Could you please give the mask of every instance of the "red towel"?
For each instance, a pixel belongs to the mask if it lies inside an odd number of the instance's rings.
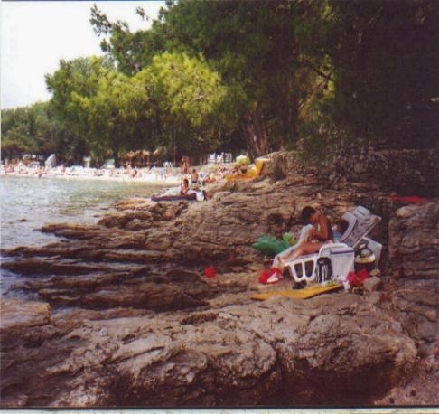
[[[423,203],[428,201],[428,199],[424,197],[414,196],[390,196],[390,199],[393,201],[398,201],[408,203]]]

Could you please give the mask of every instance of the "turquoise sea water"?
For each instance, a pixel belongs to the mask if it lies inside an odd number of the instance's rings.
[[[120,182],[104,180],[70,179],[65,179],[53,177],[22,176],[2,175],[0,179],[0,220],[1,248],[6,249],[22,246],[38,246],[54,240],[54,236],[40,232],[43,224],[62,222],[94,223],[119,200],[135,197],[148,197],[161,188],[163,185],[138,182]]]

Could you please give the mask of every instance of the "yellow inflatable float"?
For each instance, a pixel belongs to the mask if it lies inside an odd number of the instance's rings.
[[[236,174],[229,174],[225,175],[225,178],[228,182],[236,180],[243,180],[252,179],[258,176],[262,173],[265,163],[268,159],[260,158],[256,159],[255,164],[250,165],[250,158],[246,155],[239,155],[236,159]]]

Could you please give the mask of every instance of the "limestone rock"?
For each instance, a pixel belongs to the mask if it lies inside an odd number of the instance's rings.
[[[331,180],[341,188],[336,192],[316,168],[298,167],[293,159],[281,154],[283,171],[252,182],[238,182],[212,187],[206,202],[156,203],[140,198],[118,203],[116,213],[109,212],[94,225],[63,223],[42,228],[66,239],[36,248],[21,248],[1,253],[7,258],[1,266],[20,276],[8,290],[2,317],[1,391],[3,407],[185,407],[253,406],[344,405],[371,404],[412,377],[422,348],[426,362],[437,346],[437,284],[438,202],[395,211],[393,205],[373,186],[341,179],[342,166]],[[359,200],[367,201],[366,206],[375,205],[387,215],[381,230],[387,247],[387,221],[391,222],[388,242],[390,271],[383,274],[381,290],[362,297],[342,292],[304,300],[275,297],[263,302],[255,302],[250,297],[253,293],[268,290],[256,281],[265,264],[265,256],[249,246],[261,235],[268,234],[281,238],[283,231],[300,229],[300,212],[305,205],[316,203],[333,220]],[[206,266],[215,266],[216,278],[208,279],[202,275]],[[292,280],[284,279],[269,289],[290,289]],[[22,323],[13,318],[22,310]],[[15,302],[15,294],[27,298]]]
[[[381,281],[379,277],[370,277],[366,279],[365,279],[363,283],[364,289],[369,292],[372,292],[378,290],[381,284]]]
[[[51,320],[51,309],[49,304],[40,302],[30,301],[14,298],[2,298],[0,301],[1,306],[0,309],[0,324],[2,336],[7,334],[8,329],[15,328],[20,328],[38,326],[50,324]]]
[[[401,312],[400,321],[414,339],[420,342],[434,343],[437,339],[438,325],[437,315],[438,307],[437,297],[439,290],[439,202],[430,202],[423,205],[414,205],[401,208],[397,211],[396,217],[389,222],[389,251],[392,275],[396,278],[392,284],[393,288],[392,303]]]
[[[144,315],[95,320],[84,320],[82,324],[58,335],[34,351],[34,363],[29,365],[29,355],[18,348],[7,353],[7,361],[14,361],[14,372],[31,379],[38,372],[39,382],[28,381],[19,387],[19,377],[8,372],[2,380],[13,392],[13,401],[29,406],[45,403],[52,407],[148,406],[155,407],[214,406],[314,404],[333,402],[340,404],[363,403],[373,396],[382,395],[388,387],[398,383],[412,370],[416,360],[416,350],[413,342],[404,335],[399,324],[357,296],[342,294],[297,302],[286,298],[273,298],[266,303],[254,302],[180,314]],[[57,327],[70,318],[68,312],[56,317]],[[316,382],[316,378],[325,378],[330,380]],[[286,386],[291,392],[285,393]]]
[[[395,277],[404,277],[424,279],[425,278],[438,278],[439,272],[438,262],[439,254],[439,202],[432,202],[419,206],[404,207],[398,210],[396,217],[389,222],[389,257],[392,263],[392,272]]]

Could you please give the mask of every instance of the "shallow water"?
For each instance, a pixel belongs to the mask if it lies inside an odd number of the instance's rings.
[[[163,188],[163,185],[137,182],[119,182],[104,180],[65,179],[53,177],[22,176],[2,175],[0,179],[0,240],[2,249],[8,249],[21,246],[34,247],[40,246],[59,239],[55,236],[41,231],[42,225],[50,223],[70,222],[77,223],[96,223],[104,213],[112,210],[114,203],[120,200],[136,197],[149,197],[155,192]],[[17,275],[5,269],[0,268],[0,296],[6,295],[17,280]],[[0,257],[0,261],[15,260],[13,258]]]
[[[104,212],[109,210],[116,201],[133,197],[148,197],[162,187],[161,185],[137,182],[120,182],[101,180],[64,179],[53,177],[43,177],[15,176],[1,175],[0,180],[0,197],[1,203],[0,218],[1,248],[6,249],[22,246],[38,246],[54,240],[54,236],[41,232],[42,225],[47,223],[68,222],[95,223]]]

